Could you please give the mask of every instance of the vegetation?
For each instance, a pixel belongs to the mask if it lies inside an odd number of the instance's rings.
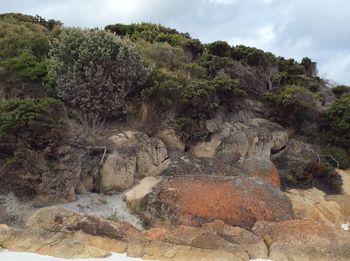
[[[350,146],[350,95],[348,94],[342,96],[339,100],[335,101],[329,109],[325,114],[325,118],[327,127],[328,134],[330,142],[343,148],[349,150]]]
[[[5,60],[0,63],[3,67],[1,74],[5,75],[11,73],[17,74],[17,79],[21,81],[34,81],[43,80],[47,75],[47,60],[40,60],[32,54],[28,52],[23,52],[18,56],[11,58]]]
[[[295,161],[290,164],[288,174],[285,179],[285,181],[288,186],[302,188],[310,188],[313,186],[318,186],[319,188],[331,193],[342,193],[342,179],[340,175],[336,172],[333,166],[327,163],[308,162],[300,161]]]
[[[287,86],[278,93],[267,93],[265,97],[271,104],[275,106],[275,109],[280,121],[285,124],[294,124],[299,127],[304,121],[307,116],[307,113],[312,110],[315,105],[315,98],[314,94],[304,87],[293,85]]]
[[[340,97],[344,94],[349,94],[350,92],[350,87],[348,86],[343,85],[339,85],[337,86],[333,88],[332,87],[332,91],[338,98]]]
[[[327,157],[328,162],[334,166],[334,167],[338,167],[337,164],[339,164],[339,168],[343,169],[347,169],[349,166],[349,157],[347,154],[346,150],[340,147],[336,146],[330,146],[325,149],[325,155],[331,155]],[[336,159],[336,163],[335,161]]]
[[[109,32],[98,30],[64,29],[58,38],[54,40],[51,48],[50,55],[49,75],[56,85],[57,94],[68,106],[87,115],[87,114],[94,115],[93,118],[117,115],[123,113],[126,108],[127,96],[141,84],[143,83],[147,76],[147,71],[142,62],[139,54],[132,43],[126,39],[122,39]]]
[[[80,120],[91,125],[103,119],[107,121],[126,116],[144,103],[154,108],[156,117],[151,123],[159,129],[161,125],[173,128],[179,133],[187,146],[210,137],[208,121],[219,115],[236,114],[238,110],[243,111],[252,104],[259,103],[256,115],[273,119],[294,130],[295,135],[305,135],[305,125],[311,125],[312,131],[320,128],[319,117],[322,110],[318,111],[317,100],[324,94],[325,82],[317,76],[316,63],[306,57],[299,62],[292,59],[286,59],[256,48],[241,45],[233,46],[223,40],[205,44],[185,33],[160,25],[148,23],[107,25],[106,30],[66,28],[58,21],[19,14],[0,14],[0,101],[5,101],[0,104],[0,164],[14,167],[26,159],[39,159],[45,163],[51,157],[58,157],[57,147],[71,138],[65,131],[67,116],[74,124]],[[323,150],[329,163],[305,162],[296,161],[290,165],[289,172],[284,181],[290,186],[306,188],[316,185],[325,186],[330,192],[340,192],[341,180],[334,170],[335,158],[343,169],[349,166],[350,130],[350,86],[337,86],[331,90],[337,99],[324,114],[324,133],[314,131],[315,142],[328,147]],[[32,168],[40,175],[45,175],[48,165]]]
[[[9,136],[18,135],[25,139],[29,139],[29,141],[36,144],[39,142],[50,142],[50,140],[43,141],[38,137],[41,137],[54,128],[57,122],[57,117],[52,117],[60,112],[62,110],[62,106],[61,102],[52,98],[45,98],[41,99],[15,99],[9,100],[2,104],[0,108],[0,138],[3,143]],[[41,133],[41,135],[35,135]]]

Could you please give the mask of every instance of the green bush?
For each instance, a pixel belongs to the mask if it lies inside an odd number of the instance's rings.
[[[327,130],[330,143],[337,145],[344,148],[348,150],[350,147],[350,94],[345,94],[338,100],[334,102],[330,108],[326,111],[325,116]]]
[[[192,55],[192,61],[197,60],[200,54],[202,54],[204,50],[204,47],[201,42],[197,39],[187,39],[182,43],[182,47]]]
[[[316,186],[326,192],[335,193],[342,193],[342,179],[340,175],[335,171],[334,167],[327,163],[308,162],[302,161],[295,161],[290,163],[288,170],[288,174],[285,176],[284,181],[287,186],[306,189],[311,187]]]
[[[153,43],[153,44],[143,41],[138,41],[137,44],[138,49],[142,55],[142,56],[147,63],[156,65],[156,67],[161,68],[166,68],[170,70],[174,70],[179,69],[186,63],[186,59],[185,54],[183,49],[179,47],[174,47],[166,42],[162,43]]]
[[[266,93],[265,97],[267,101],[274,105],[278,116],[280,120],[283,124],[292,124],[297,126],[302,124],[306,118],[309,111],[313,109],[315,105],[315,95],[307,89],[300,86],[286,86],[284,89],[277,93]]]
[[[333,157],[327,157],[328,162],[334,166],[335,167],[337,167],[337,163],[333,160],[335,159],[338,162],[339,166],[339,168],[343,169],[347,169],[349,166],[349,157],[347,154],[346,150],[343,149],[343,148],[336,146],[330,146],[325,149],[325,153],[326,155],[330,155]]]
[[[260,66],[265,67],[270,64],[274,64],[278,61],[276,61],[276,57],[271,53],[262,51],[262,50],[256,48],[243,46],[244,45],[238,45],[240,46],[233,47],[231,51],[231,55],[234,60],[241,61],[251,66]]]
[[[125,25],[121,24],[109,25],[105,27],[105,29],[114,33],[118,35],[123,36],[127,35],[133,40],[138,40],[142,39],[151,43],[158,42],[166,42],[173,46],[180,46],[191,37],[187,34],[181,33],[174,29],[168,28],[158,24],[146,23],[141,23],[139,24],[135,24]]]
[[[60,124],[60,116],[63,112],[62,103],[58,100],[51,98],[42,98],[40,99],[11,99],[0,105],[0,145],[9,144],[13,146],[19,143],[23,145],[24,144],[34,148],[41,148],[51,143],[55,142],[56,139],[52,138],[58,134],[53,132]]]
[[[3,60],[21,55],[24,52],[28,52],[41,59],[43,59],[47,54],[49,50],[49,37],[48,35],[49,31],[44,27],[40,25],[27,22],[17,23],[14,21],[0,20],[0,59]]]
[[[4,68],[1,74],[7,74],[11,72],[17,73],[18,80],[27,81],[34,81],[41,80],[46,77],[47,73],[47,60],[41,61],[35,56],[30,53],[26,51],[19,55],[13,58],[9,58],[5,60],[0,63]]]
[[[200,57],[199,64],[205,68],[206,68],[207,72],[207,75],[212,78],[213,78],[217,75],[219,71],[225,68],[229,65],[231,61],[230,58],[225,57],[221,57],[209,54],[205,54]]]
[[[209,53],[210,54],[221,57],[230,57],[231,55],[231,46],[225,41],[215,41],[215,42],[208,44],[207,48]]]
[[[238,80],[231,79],[231,78],[225,75],[215,77],[212,81],[211,79],[210,84],[222,98],[227,98],[231,99],[235,97],[242,97],[246,95],[247,94],[242,88]]]
[[[94,115],[93,118],[117,115],[125,112],[127,99],[128,95],[143,84],[148,74],[141,60],[140,56],[131,42],[126,39],[121,39],[108,31],[96,30],[64,29],[58,38],[54,40],[50,53],[49,75],[56,85],[57,93],[60,98],[70,107],[87,115]]]
[[[332,91],[338,98],[340,97],[344,94],[346,94],[350,93],[350,87],[348,86],[342,85],[338,85],[340,86],[337,86],[333,88],[332,87]]]
[[[23,22],[28,23],[38,24],[45,27],[49,30],[51,31],[56,27],[61,27],[63,24],[59,21],[51,19],[47,20],[40,16],[36,15],[35,17],[33,16],[17,13],[8,13],[4,14],[0,14],[0,20],[13,21],[17,23]]]

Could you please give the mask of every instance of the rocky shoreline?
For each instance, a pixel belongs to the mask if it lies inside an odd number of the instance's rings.
[[[64,258],[100,258],[109,256],[112,252],[121,253],[127,252],[130,257],[140,257],[144,259],[165,260],[246,260],[261,258],[277,261],[290,260],[348,260],[350,253],[350,232],[341,225],[349,221],[349,206],[340,204],[327,198],[324,193],[316,189],[310,190],[291,190],[283,194],[291,201],[295,215],[294,219],[282,221],[256,221],[252,227],[245,228],[229,225],[220,220],[211,221],[195,226],[176,224],[155,223],[158,227],[140,230],[126,223],[90,215],[79,214],[63,207],[53,207],[41,208],[30,216],[24,228],[16,228],[5,225],[0,225],[0,246],[11,251],[30,252]],[[140,198],[140,194],[135,195],[132,190],[126,196],[127,204],[135,206],[135,197],[140,203],[153,191],[146,182],[142,182],[136,189],[140,191],[144,185],[149,192]],[[343,194],[344,199],[349,199],[349,195]]]
[[[329,195],[316,188],[303,190],[295,189],[280,190],[279,176],[271,159],[271,151],[282,151],[288,141],[288,135],[277,124],[256,118],[249,126],[225,124],[209,141],[193,146],[188,153],[183,151],[176,137],[170,132],[162,133],[161,138],[149,137],[142,132],[125,131],[109,138],[110,145],[100,172],[99,183],[89,182],[96,177],[80,177],[76,184],[81,194],[71,196],[77,201],[61,203],[59,197],[50,207],[38,207],[53,197],[40,196],[40,205],[36,199],[24,203],[16,200],[14,196],[6,196],[12,204],[1,204],[1,211],[9,216],[7,224],[0,225],[0,246],[11,251],[28,252],[64,258],[103,258],[115,253],[126,253],[132,257],[157,260],[231,260],[244,261],[261,258],[277,261],[338,260],[350,260],[350,234],[346,227],[350,222],[349,171],[339,171],[344,181],[342,195]],[[229,164],[228,159],[232,160],[233,155],[238,155],[235,164]],[[98,189],[100,193],[90,193],[94,189]],[[11,223],[11,212],[15,222]]]

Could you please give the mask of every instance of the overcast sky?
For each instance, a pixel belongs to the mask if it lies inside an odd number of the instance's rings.
[[[340,84],[350,84],[350,0],[344,0],[0,0],[0,12],[20,12],[60,20],[67,26],[92,27],[103,27],[108,24],[115,23],[128,23],[145,21],[164,24],[184,32],[189,32],[193,37],[198,38],[204,42],[211,42],[217,40],[227,40],[231,45],[243,44],[260,48],[282,56],[294,58],[298,60],[306,56],[317,62],[320,76],[334,81]]]

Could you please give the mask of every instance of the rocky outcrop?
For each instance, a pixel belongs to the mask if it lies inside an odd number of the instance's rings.
[[[91,258],[106,257],[112,252],[126,252],[131,256],[141,257],[145,259],[170,260],[226,260],[249,261],[249,255],[242,249],[238,243],[232,243],[209,229],[204,229],[185,227],[180,227],[174,230],[152,230],[142,232],[125,223],[109,221],[89,216],[83,216],[61,208],[45,208],[34,213],[28,221],[26,229],[16,229],[0,224],[0,247],[15,251],[35,252],[40,254],[66,258]]]
[[[137,185],[125,194],[125,199],[128,206],[136,211],[139,211],[141,206],[142,201],[146,195],[152,192],[153,187],[154,187],[162,180],[159,178],[152,177],[148,177],[146,178],[145,178]]]
[[[174,129],[162,129],[155,135],[159,138],[165,143],[166,147],[170,150],[179,150],[184,151],[185,149],[185,145],[182,141],[178,134],[176,133]]]
[[[145,134],[140,132],[127,131],[111,137],[109,138],[113,144],[113,150],[111,154],[107,155],[107,158],[103,165],[100,176],[101,176],[100,190],[104,193],[115,193],[126,190],[132,186],[136,178],[140,178],[150,176],[157,176],[167,167],[168,163],[167,159],[168,155],[167,150],[163,142],[158,138],[149,137]]]
[[[343,197],[344,204],[349,198],[344,195],[338,195],[327,199],[327,195],[323,192],[315,188],[312,189],[304,190],[291,189],[285,193],[289,198],[293,206],[293,209],[296,217],[300,219],[333,225],[339,226],[342,224],[350,221],[350,217],[349,206],[346,212],[346,204],[342,207],[336,200],[340,201]]]
[[[307,220],[290,220],[278,222],[257,221],[251,231],[238,227],[232,227],[219,220],[210,223],[206,223],[199,227],[180,226],[168,228],[153,228],[149,230],[141,231],[124,222],[111,221],[91,216],[81,215],[66,209],[51,207],[41,209],[34,213],[28,220],[25,228],[21,229],[12,228],[6,225],[0,225],[0,247],[12,251],[34,252],[39,254],[67,258],[95,258],[106,257],[112,252],[120,253],[127,252],[129,256],[140,257],[145,259],[162,260],[192,261],[200,260],[217,261],[227,260],[248,261],[249,259],[264,258],[281,261],[318,260],[324,261],[339,260],[348,260],[350,248],[350,232],[342,231],[339,226],[332,226]]]
[[[146,224],[159,225],[179,225],[198,226],[218,219],[223,220],[226,224],[248,228],[252,227],[256,221],[262,220],[277,221],[285,220],[293,218],[294,214],[290,203],[287,197],[280,191],[268,183],[257,177],[251,178],[244,178],[240,176],[232,177],[206,176],[176,176],[167,178],[163,177],[162,181],[155,186],[151,193],[147,194],[139,207],[140,213]]]
[[[249,256],[249,257],[253,259],[258,258],[268,258],[268,249],[262,238],[260,238],[256,235],[249,231],[239,227],[234,227],[226,225],[223,221],[218,220],[211,223],[204,224],[201,228],[216,234],[221,237],[233,244],[239,245],[241,249],[243,249]]]
[[[132,186],[134,182],[136,169],[136,156],[128,154],[112,153],[114,154],[109,155],[106,160],[101,171],[100,191],[107,194],[125,190]]]
[[[249,176],[258,176],[270,182],[278,188],[280,185],[279,174],[271,159],[271,152],[275,153],[283,149],[286,145],[288,141],[288,135],[280,125],[261,119],[256,118],[247,123],[226,123],[212,135],[209,141],[203,142],[195,145],[191,147],[190,152],[197,157],[212,158],[216,158],[227,164],[233,165],[245,174]]]
[[[314,260],[327,261],[340,260],[342,261],[349,260],[350,254],[350,233],[347,231],[342,231],[339,226],[335,228],[327,225],[305,220],[291,220],[289,221],[271,223],[267,222],[257,222],[252,230],[255,234],[263,238],[269,249],[269,258],[273,260],[284,261],[305,261]]]

